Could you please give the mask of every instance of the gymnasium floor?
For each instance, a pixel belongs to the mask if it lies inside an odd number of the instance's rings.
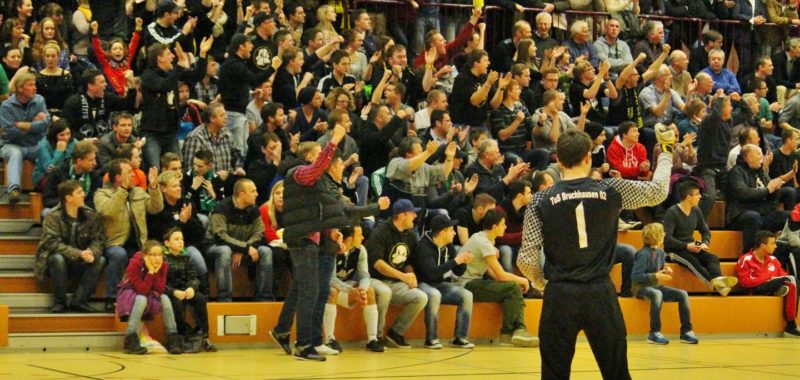
[[[538,350],[480,345],[473,350],[445,349],[437,351],[418,348],[408,350],[392,349],[382,354],[369,353],[355,346],[345,347],[345,353],[324,363],[296,361],[277,349],[224,349],[218,352],[175,356],[164,354],[151,354],[143,356],[126,355],[119,352],[40,352],[0,351],[0,379],[372,379],[539,379],[540,363]],[[749,379],[800,379],[800,340],[775,338],[733,339],[705,339],[697,346],[679,344],[676,337],[668,346],[654,346],[642,341],[629,342],[629,359],[633,379]],[[600,375],[587,343],[579,342],[573,364],[573,379],[599,379]]]

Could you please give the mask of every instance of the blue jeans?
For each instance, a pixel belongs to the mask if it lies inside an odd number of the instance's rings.
[[[208,249],[208,254],[215,259],[215,271],[217,282],[217,302],[232,302],[232,282],[231,265],[234,252],[229,246],[221,245],[213,245]],[[262,246],[257,249],[259,257],[256,263],[258,265],[256,274],[255,287],[255,301],[270,301],[274,300],[272,289],[273,268],[272,263],[272,252],[269,246]],[[246,265],[249,260],[251,260],[249,255],[245,253],[242,259],[242,265]]]
[[[7,164],[7,171],[6,173],[9,192],[14,189],[18,189],[21,185],[21,179],[23,168],[23,160],[35,161],[37,157],[38,146],[27,147],[23,146],[19,146],[7,143],[0,148],[0,156],[4,159]],[[58,184],[50,184],[54,186]]]
[[[690,318],[690,313],[688,293],[684,290],[676,289],[664,286],[656,287],[645,287],[639,290],[637,297],[650,301],[650,332],[661,332],[661,321],[660,317],[662,302],[678,302],[680,320],[681,322],[681,335],[693,330]]]
[[[126,334],[136,334],[143,314],[147,306],[147,297],[140,294],[135,297],[134,304],[129,317]],[[173,334],[177,332],[177,328],[174,314],[169,297],[165,294],[160,294],[160,301],[162,308],[162,318],[167,334]]]
[[[762,229],[770,231],[779,231],[785,224],[789,214],[789,211],[771,210],[768,214],[764,215],[752,210],[748,210],[735,217],[728,225],[730,228],[742,231],[743,235],[743,252],[746,252],[755,247],[755,243],[756,234]]]
[[[204,258],[202,254],[198,249],[193,246],[187,246],[186,249],[187,254],[190,258],[191,261],[194,265],[198,276],[206,276],[208,271],[206,263]]]
[[[302,349],[313,344],[315,336],[313,329],[316,312],[316,304],[320,297],[320,288],[329,288],[329,282],[323,283],[321,281],[322,274],[319,265],[321,252],[320,247],[305,238],[300,246],[289,246],[289,251],[293,266],[293,280],[287,295],[276,326],[274,330],[277,335],[289,335],[295,314],[297,315],[297,339],[296,348]],[[324,314],[324,303],[320,310]],[[332,271],[327,276],[329,281]]]
[[[146,137],[146,141],[142,151],[142,157],[145,165],[144,166],[149,169],[151,167],[160,168],[160,161],[161,157],[164,153],[171,152],[180,155],[180,145],[176,133],[168,134],[156,134],[148,132],[144,132],[143,136]]]
[[[106,279],[106,298],[116,298],[117,290],[117,286],[121,280],[128,263],[130,256],[124,247],[120,246],[111,246],[105,248],[104,255],[108,264],[105,271]]]
[[[516,246],[500,245],[498,248],[500,256],[499,259],[501,265],[506,272],[510,273],[514,272],[515,265],[518,253],[520,247]]]
[[[230,111],[227,111],[227,127],[233,137],[234,144],[242,152],[242,157],[246,157],[247,149],[247,141],[249,134],[249,132],[246,115],[242,113]]]
[[[312,326],[313,338],[312,343],[315,347],[324,344],[322,327],[323,327],[324,310],[326,302],[330,295],[330,286],[324,286],[324,284],[330,284],[333,273],[336,263],[336,255],[328,252],[320,252],[318,262],[319,274],[318,272],[320,286],[315,305]]]
[[[440,24],[438,14],[436,15],[418,15],[415,22],[413,39],[411,47],[414,53],[417,54],[423,51],[423,43],[425,35],[429,30],[440,30]]]
[[[622,263],[622,281],[620,293],[623,297],[631,297],[631,278],[636,250],[633,246],[626,244],[617,243],[614,250],[615,259],[614,263]]]
[[[436,284],[419,283],[419,289],[426,293],[428,300],[425,311],[426,340],[430,341],[438,339],[438,321],[440,304],[457,305],[457,310],[456,321],[454,333],[454,338],[467,338],[469,331],[473,301],[471,292],[467,290],[462,286],[450,283],[444,282]]]
[[[76,277],[80,276],[77,282],[73,304],[78,305],[88,300],[95,290],[97,282],[101,274],[106,261],[104,257],[98,257],[90,264],[80,259],[76,261],[67,260],[64,256],[58,253],[50,253],[47,258],[47,269],[52,282],[55,299],[56,304],[66,305],[67,283],[67,278],[71,275]]]

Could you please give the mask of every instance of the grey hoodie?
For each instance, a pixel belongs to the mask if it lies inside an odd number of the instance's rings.
[[[601,36],[593,43],[599,60],[603,61],[607,60],[611,66],[610,69],[611,72],[619,73],[629,64],[633,61],[630,49],[625,41],[617,39],[616,44],[612,46],[604,36]]]

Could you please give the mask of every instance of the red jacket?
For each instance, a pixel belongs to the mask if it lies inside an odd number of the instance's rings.
[[[464,48],[468,42],[472,39],[474,25],[468,22],[466,24],[453,41],[446,44],[446,55],[439,55],[434,63],[434,66],[437,70],[442,68],[445,65],[451,64],[451,58]],[[413,68],[416,69],[425,64],[425,49],[413,60]]]
[[[106,52],[102,49],[98,35],[93,35],[92,42],[97,60],[102,68],[103,73],[119,96],[125,96],[127,81],[124,76],[125,72],[131,68],[131,62],[134,58],[140,39],[141,31],[135,31],[128,46],[128,56],[120,62],[111,62],[111,59],[107,57]]]
[[[268,213],[268,209],[266,203],[259,208],[261,216],[262,221],[264,225],[265,234],[264,236],[267,242],[271,242],[275,240],[280,240],[277,233],[277,230],[271,227],[271,221],[270,217]]]
[[[758,261],[752,251],[744,255],[738,260],[736,270],[739,283],[743,288],[752,288],[762,284],[776,277],[786,276],[788,274],[782,268],[780,262],[773,256],[766,257],[763,264]]]
[[[632,148],[626,149],[623,145],[618,135],[613,140],[608,149],[606,156],[608,162],[612,169],[619,171],[623,179],[636,179],[641,176],[645,176],[649,175],[649,170],[644,172],[640,171],[640,167],[641,163],[647,161],[647,153],[646,149],[642,144],[637,142]]]
[[[126,269],[126,275],[131,284],[138,294],[145,295],[153,295],[158,297],[165,292],[166,284],[168,266],[165,260],[156,274],[149,274],[145,264],[142,252],[137,252],[131,259]]]

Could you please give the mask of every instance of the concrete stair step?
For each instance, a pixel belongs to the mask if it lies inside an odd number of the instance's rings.
[[[35,261],[35,256],[31,255],[18,255],[10,254],[8,255],[0,255],[0,272],[8,270],[22,270],[31,271],[34,269]]]
[[[0,293],[0,304],[9,305],[11,314],[26,314],[49,313],[54,301],[54,295],[50,293]],[[104,303],[99,299],[94,302],[90,301],[89,305],[98,310],[103,310]],[[72,301],[74,294],[68,292],[67,297],[68,302]]]
[[[122,345],[124,334],[119,332],[69,332],[65,333],[15,333],[9,334],[9,349],[14,349],[35,351],[60,350],[70,350],[85,351],[103,349],[120,349]]]
[[[34,227],[23,233],[0,233],[0,256],[5,255],[35,255],[42,235],[42,227]]]

